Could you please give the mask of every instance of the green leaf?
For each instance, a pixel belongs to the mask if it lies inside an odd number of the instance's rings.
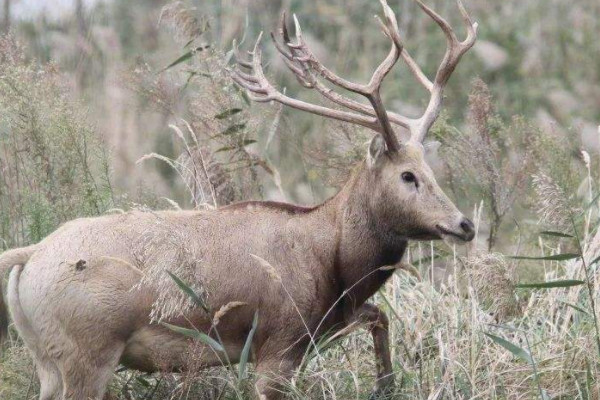
[[[196,76],[211,77],[211,75],[204,72],[192,71],[187,71],[187,72],[189,75],[186,81],[186,82],[182,88],[182,91],[186,89],[189,85],[192,79]]]
[[[186,48],[194,42],[196,38],[194,38],[190,40],[182,47]]]
[[[161,325],[162,325],[173,331],[188,337],[195,339],[197,339],[199,331],[178,326],[162,322]]]
[[[568,238],[572,238],[575,236],[568,234],[564,233],[555,231],[541,231],[540,234],[541,235],[551,236]]]
[[[213,349],[216,351],[221,352],[225,352],[225,350],[223,346],[218,342],[214,339],[207,335],[201,332],[198,332],[198,336],[197,339],[208,345]]]
[[[246,127],[246,123],[238,123],[240,124],[235,124],[230,126],[226,129],[219,134],[221,135],[229,135],[237,132],[244,129]]]
[[[585,281],[579,280],[556,280],[552,281],[537,283],[524,283],[515,285],[518,288],[537,288],[541,289],[552,288],[560,288],[576,286],[580,285],[585,284]]]
[[[483,333],[498,344],[511,352],[515,356],[525,361],[530,364],[533,364],[533,359],[529,352],[507,340],[498,336],[485,332]]]
[[[141,376],[137,376],[136,378],[137,382],[141,384],[143,386],[147,388],[151,386],[151,384],[145,378]]]
[[[589,365],[587,358],[586,359],[586,384],[588,395],[589,396],[591,396],[592,390],[592,386],[595,379],[594,378]]]
[[[440,254],[436,254],[433,256],[426,256],[412,262],[412,265],[417,266],[420,264],[424,263],[428,263],[434,260],[441,258],[443,256]]]
[[[167,273],[173,280],[181,290],[185,293],[193,300],[195,304],[201,307],[204,311],[209,312],[208,308],[204,302],[194,291],[191,287],[175,275],[169,271],[166,271]]]
[[[194,339],[199,340],[209,346],[216,351],[221,352],[225,351],[223,346],[218,342],[214,339],[200,331],[194,329],[190,329],[177,326],[166,323],[162,323],[160,324],[175,332]]]
[[[543,260],[558,261],[562,261],[579,258],[582,256],[580,254],[570,253],[562,253],[564,254],[559,254],[548,256],[538,257],[520,256],[516,256],[508,257],[512,259],[527,260]]]
[[[560,300],[558,301],[576,310],[585,314],[590,315],[588,314],[590,313],[581,307],[572,303],[562,300]]]
[[[247,139],[242,142],[242,146],[248,146],[248,145],[256,143],[257,141],[253,139]]]
[[[226,110],[214,116],[215,119],[219,119],[219,120],[227,118],[238,113],[242,111],[242,109],[238,108],[232,108],[227,110]]]
[[[244,380],[247,376],[247,364],[249,357],[252,341],[257,328],[258,322],[258,311],[256,311],[253,320],[251,329],[248,335],[240,356],[238,376],[238,380]]]
[[[236,149],[236,147],[234,146],[224,146],[226,147],[222,147],[216,150],[215,153],[224,152],[224,151],[228,151]]]
[[[170,64],[158,72],[163,72],[189,59],[198,52],[202,51],[209,48],[211,46],[209,45],[204,45],[195,48],[187,52],[178,58]]]

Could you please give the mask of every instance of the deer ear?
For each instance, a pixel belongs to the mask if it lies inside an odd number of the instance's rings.
[[[372,168],[377,162],[378,159],[384,154],[387,149],[387,146],[383,137],[381,134],[376,134],[372,139],[369,146],[367,157],[367,165]]]

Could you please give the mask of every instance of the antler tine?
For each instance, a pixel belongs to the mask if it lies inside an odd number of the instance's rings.
[[[284,57],[281,57],[286,65],[294,74],[296,78],[301,85],[306,88],[313,89],[314,87],[314,80],[311,75],[306,73],[306,70],[295,65],[293,61],[291,61]]]
[[[427,108],[422,116],[411,130],[411,140],[421,142],[439,115],[442,104],[444,88],[463,55],[472,47],[475,42],[477,34],[477,24],[473,23],[464,6],[460,0],[457,0],[459,10],[467,29],[467,38],[463,41],[459,40],[449,23],[442,17],[426,5],[420,0],[415,0],[423,11],[433,19],[441,29],[446,37],[447,43],[447,48],[436,74],[433,84],[430,91],[431,95]]]
[[[286,14],[287,13],[283,12],[280,18],[279,22],[278,33],[282,37],[283,41],[283,45],[279,43],[279,42],[276,38],[274,33],[272,31],[270,34],[276,48],[283,57],[291,61],[292,61],[294,57],[293,52],[291,49],[284,47],[289,46],[290,40],[289,35],[285,21],[286,21]]]
[[[458,7],[462,17],[465,25],[467,29],[467,38],[461,43],[465,46],[472,46],[475,42],[477,34],[478,22],[473,22],[461,0],[457,0]]]
[[[458,42],[458,39],[457,39],[453,29],[447,21],[432,9],[426,5],[420,0],[415,0],[422,10],[432,18],[440,27],[446,36],[448,41],[453,42]]]
[[[391,124],[388,114],[383,105],[380,95],[380,87],[384,79],[396,63],[403,48],[398,46],[399,42],[392,40],[392,47],[388,55],[376,70],[367,85],[359,84],[343,79],[320,63],[307,45],[303,38],[300,23],[294,14],[294,20],[296,31],[296,43],[288,43],[294,59],[316,71],[321,76],[333,84],[350,91],[365,96],[369,100],[382,127],[382,133],[390,150],[397,151],[400,145]],[[313,83],[319,92],[333,101],[349,108],[372,115],[372,111],[362,104],[335,94],[319,84]],[[404,117],[395,114],[394,119],[399,124],[406,127],[410,126],[410,121]],[[392,18],[388,15],[386,19],[395,20],[392,12]]]
[[[291,98],[275,89],[268,81],[263,71],[261,62],[262,56],[260,45],[262,38],[262,32],[258,38],[251,53],[253,58],[251,63],[246,62],[251,70],[253,75],[246,74],[235,68],[229,70],[232,78],[241,88],[246,89],[251,100],[259,102],[264,102],[275,101],[293,108],[330,118],[363,126],[379,132],[382,128],[374,117],[366,115],[362,115],[344,111],[332,109]]]
[[[252,52],[253,57],[252,60],[252,70],[255,77],[261,85],[263,87],[269,92],[273,92],[275,90],[267,90],[272,88],[265,76],[262,67],[262,52],[260,48],[260,44],[262,39],[263,32],[260,32]]]
[[[281,15],[280,20],[280,33],[285,44],[287,44],[291,42],[286,22],[287,18],[287,14],[284,10]]]
[[[398,25],[397,20],[395,14],[392,9],[388,5],[386,0],[380,0],[384,13],[384,17],[387,23],[383,23],[377,15],[375,16],[385,33],[396,45],[399,49],[403,49],[404,45],[402,42]]]
[[[383,23],[377,16],[377,18],[385,33],[389,38],[395,42],[398,48],[402,49],[401,56],[419,83],[427,90],[431,92],[433,84],[423,72],[419,66],[414,60],[403,45],[397,20],[394,12],[388,4],[386,0],[380,0],[380,2],[384,11],[384,16],[386,19],[386,23]]]
[[[278,51],[283,57],[285,59],[292,61],[294,56],[290,53],[288,53],[288,49],[283,45],[279,43],[275,36],[276,35],[272,32],[271,31],[270,35],[275,46]]]
[[[447,42],[447,48],[442,62],[437,72],[435,80],[437,84],[445,84],[464,53],[470,49],[475,42],[477,25],[473,23],[464,6],[460,0],[457,0],[458,7],[464,22],[467,27],[468,33],[467,38],[461,42],[457,37],[453,29],[447,21],[433,10],[427,6],[420,0],[415,0],[418,4],[438,25],[446,36]]]
[[[309,63],[305,57],[299,57],[295,55],[299,48],[296,43],[296,49],[292,47],[291,41],[286,23],[286,13],[284,12],[280,18],[278,32],[284,44],[280,43],[271,31],[271,37],[277,50],[281,55],[284,62],[289,69],[293,72],[297,79],[304,87],[308,88],[315,89],[326,98],[337,104],[348,108],[351,110],[367,115],[376,116],[372,108],[366,105],[336,93],[334,91],[323,84],[313,75]],[[391,121],[402,126],[407,127],[406,123],[401,116],[392,113],[390,116]]]
[[[253,84],[258,84],[259,82],[259,80],[252,75],[245,73],[244,72],[237,69],[232,71],[237,77],[245,81],[249,82]]]
[[[236,61],[237,64],[245,68],[250,69],[252,68],[252,64],[244,59],[242,55],[240,54],[237,42],[234,38],[232,48]]]
[[[374,73],[369,83],[366,87],[367,91],[374,92],[379,92],[379,89],[385,77],[391,70],[398,60],[403,50],[404,46],[401,40],[395,15],[391,9],[387,4],[385,0],[381,0],[384,10],[384,14],[387,22],[386,31],[392,41],[392,47],[387,57],[378,67]]]
[[[284,44],[280,44],[272,31],[270,34],[275,47],[281,55],[284,62],[290,71],[292,71],[298,81],[303,87],[313,89],[314,85],[311,81],[304,66],[300,67],[294,64],[295,59],[294,58],[293,49],[286,47],[289,42],[289,36],[285,22],[285,11],[280,19],[279,33],[283,40]]]
[[[281,17],[278,32],[283,44],[278,40],[275,34],[271,33],[276,48],[283,58],[284,62],[304,87],[315,89],[326,98],[355,112],[332,109],[291,98],[280,92],[270,85],[263,72],[261,62],[260,35],[251,54],[253,58],[251,63],[243,60],[236,55],[240,66],[251,69],[252,75],[246,74],[236,69],[231,74],[236,83],[250,92],[256,101],[275,101],[291,107],[322,116],[360,125],[381,132],[389,148],[393,152],[401,148],[391,123],[408,128],[411,134],[410,141],[421,141],[439,115],[441,108],[444,87],[463,54],[473,46],[477,33],[477,24],[472,22],[461,1],[457,0],[459,9],[468,31],[466,39],[460,42],[449,23],[420,0],[415,0],[424,11],[439,25],[447,39],[447,49],[433,81],[428,78],[404,47],[395,14],[385,0],[380,0],[384,11],[385,23],[379,19],[385,35],[392,41],[391,49],[386,57],[377,68],[367,84],[360,84],[349,81],[332,72],[319,61],[304,40],[301,27],[297,17],[293,16],[295,27],[295,42],[291,41],[287,26],[285,12]],[[404,60],[415,77],[431,94],[426,110],[420,118],[414,119],[386,111],[382,101],[380,91],[383,81],[400,58]],[[321,82],[320,77],[334,85],[366,97],[371,106],[340,95]]]

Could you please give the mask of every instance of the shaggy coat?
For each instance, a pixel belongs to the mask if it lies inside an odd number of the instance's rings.
[[[15,325],[34,357],[42,385],[41,399],[100,399],[118,363],[142,371],[177,370],[223,364],[220,354],[163,326],[159,321],[212,333],[214,312],[236,302],[241,302],[221,316],[217,329],[230,361],[237,362],[256,313],[259,321],[251,352],[259,377],[257,392],[267,399],[279,398],[280,393],[267,377],[274,374],[288,378],[311,343],[324,334],[337,332],[355,322],[364,322],[373,333],[378,364],[377,393],[393,381],[387,336],[387,319],[376,307],[364,304],[389,278],[394,270],[382,267],[400,262],[409,239],[455,238],[469,241],[474,236],[470,224],[441,191],[423,159],[423,147],[405,146],[400,153],[387,153],[382,139],[375,137],[367,157],[340,193],[321,205],[309,208],[271,202],[246,202],[211,211],[133,212],[71,221],[33,247],[9,251],[0,257],[0,271],[13,267],[8,284],[8,303]],[[194,307],[165,272],[170,271],[187,282],[204,298],[210,312]],[[407,183],[400,178],[404,171],[413,171],[419,181]],[[1,314],[4,333],[7,325],[5,309]]]

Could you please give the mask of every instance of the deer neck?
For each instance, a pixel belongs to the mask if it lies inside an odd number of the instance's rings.
[[[392,274],[394,270],[380,270],[381,267],[393,265],[400,261],[408,243],[394,234],[381,227],[374,218],[369,207],[370,181],[366,167],[359,168],[338,194],[323,205],[330,210],[329,215],[335,215],[335,223],[336,247],[334,265],[334,274],[342,291],[347,291],[347,296],[354,308],[359,306],[379,289]]]

